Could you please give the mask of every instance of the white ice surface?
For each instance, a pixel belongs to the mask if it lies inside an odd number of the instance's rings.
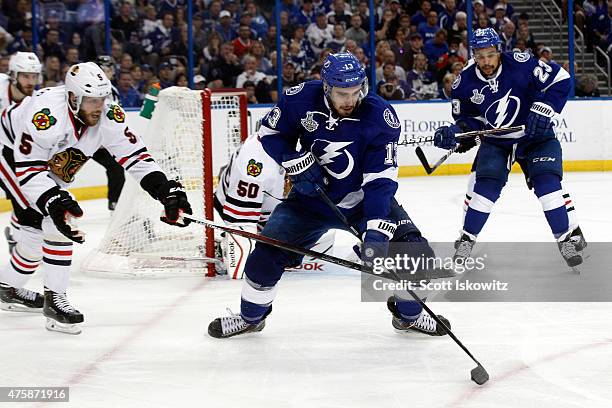
[[[601,303],[430,303],[431,308],[450,319],[454,331],[488,370],[492,380],[480,388],[468,379],[474,364],[448,337],[438,338],[394,333],[384,304],[360,303],[359,275],[349,270],[329,273],[295,273],[284,276],[264,332],[223,341],[208,337],[206,327],[213,318],[224,315],[228,305],[238,312],[241,282],[205,279],[196,277],[147,280],[103,279],[74,273],[69,291],[70,301],[86,315],[81,336],[47,332],[41,315],[0,312],[0,386],[70,386],[70,404],[0,404],[0,406],[143,407],[415,407],[538,407],[612,407],[612,304]],[[401,179],[398,198],[427,237],[435,241],[453,241],[458,233],[466,176]],[[525,187],[521,176],[513,175],[480,238],[484,241],[547,241],[552,239],[538,201]],[[612,173],[571,173],[566,175],[565,187],[572,194],[583,231],[589,241],[612,241]],[[103,234],[109,218],[104,200],[82,202],[86,214],[80,226],[87,232],[87,243],[75,249],[75,269]],[[41,278],[35,275],[27,286],[40,291]],[[338,243],[348,248],[351,238],[340,233]],[[5,226],[9,215],[3,214],[0,219]]]

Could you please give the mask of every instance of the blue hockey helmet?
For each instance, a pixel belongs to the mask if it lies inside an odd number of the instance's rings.
[[[501,39],[497,33],[493,28],[480,28],[475,30],[470,41],[470,46],[473,50],[481,48],[485,48],[493,46],[500,50]]]
[[[348,52],[341,52],[343,53],[329,54],[326,59],[321,70],[321,75],[324,85],[325,95],[329,98],[332,87],[348,88],[361,85],[362,89],[360,100],[368,94],[368,85],[366,72],[360,61],[352,54]]]

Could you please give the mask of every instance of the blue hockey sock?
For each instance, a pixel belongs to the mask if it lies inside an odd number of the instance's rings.
[[[251,323],[257,323],[262,320],[270,309],[277,291],[277,285],[265,286],[252,280],[249,275],[249,271],[247,271],[247,275],[244,279],[241,294],[241,315],[246,322]]]
[[[493,206],[495,202],[499,197],[502,189],[505,183],[499,180],[488,178],[477,178],[472,196],[465,217],[463,230],[476,237],[480,233],[486,222]]]
[[[261,321],[266,314],[270,309],[272,305],[262,305],[253,303],[241,298],[241,316],[246,322],[251,324],[255,324]]]
[[[413,322],[418,318],[421,313],[423,309],[419,303],[415,301],[401,301],[396,298],[396,305],[397,309],[401,316],[402,320],[409,322]]]
[[[561,179],[557,174],[548,173],[535,176],[532,180],[534,191],[540,202],[544,211],[545,216],[552,231],[555,237],[558,238],[567,233],[570,227],[569,223],[568,210],[566,207],[566,201],[563,195],[561,183]]]

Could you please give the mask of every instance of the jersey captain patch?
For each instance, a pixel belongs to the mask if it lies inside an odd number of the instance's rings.
[[[125,120],[125,114],[119,105],[112,105],[111,104],[110,109],[107,113],[107,117],[110,119],[115,121],[119,123],[123,123]]]
[[[247,165],[247,174],[251,176],[256,177],[260,175],[262,171],[263,165],[264,164],[253,159],[250,159]]]
[[[56,118],[50,114],[50,110],[47,108],[43,108],[43,109],[35,113],[32,119],[32,123],[33,123],[37,130],[47,130],[57,122]]]
[[[69,148],[65,151],[56,153],[48,162],[50,171],[63,181],[68,183],[73,181],[76,174],[88,159],[88,158],[83,152],[78,149],[73,148]]]

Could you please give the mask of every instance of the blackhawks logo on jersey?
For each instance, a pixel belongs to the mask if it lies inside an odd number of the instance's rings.
[[[40,111],[35,113],[32,119],[32,123],[33,123],[37,130],[45,130],[49,128],[54,125],[57,121],[55,117],[50,115],[50,111],[48,108],[44,108]]]
[[[123,123],[125,120],[125,114],[121,107],[117,105],[112,105],[111,104],[110,109],[107,113],[107,117],[110,119],[115,121],[119,123]]]
[[[48,162],[49,168],[58,178],[68,183],[73,181],[77,173],[88,159],[88,157],[80,150],[73,148],[69,148],[65,151],[56,153]]]
[[[263,165],[261,162],[257,162],[253,159],[250,159],[247,165],[247,174],[251,176],[256,177],[260,175],[262,171]]]

